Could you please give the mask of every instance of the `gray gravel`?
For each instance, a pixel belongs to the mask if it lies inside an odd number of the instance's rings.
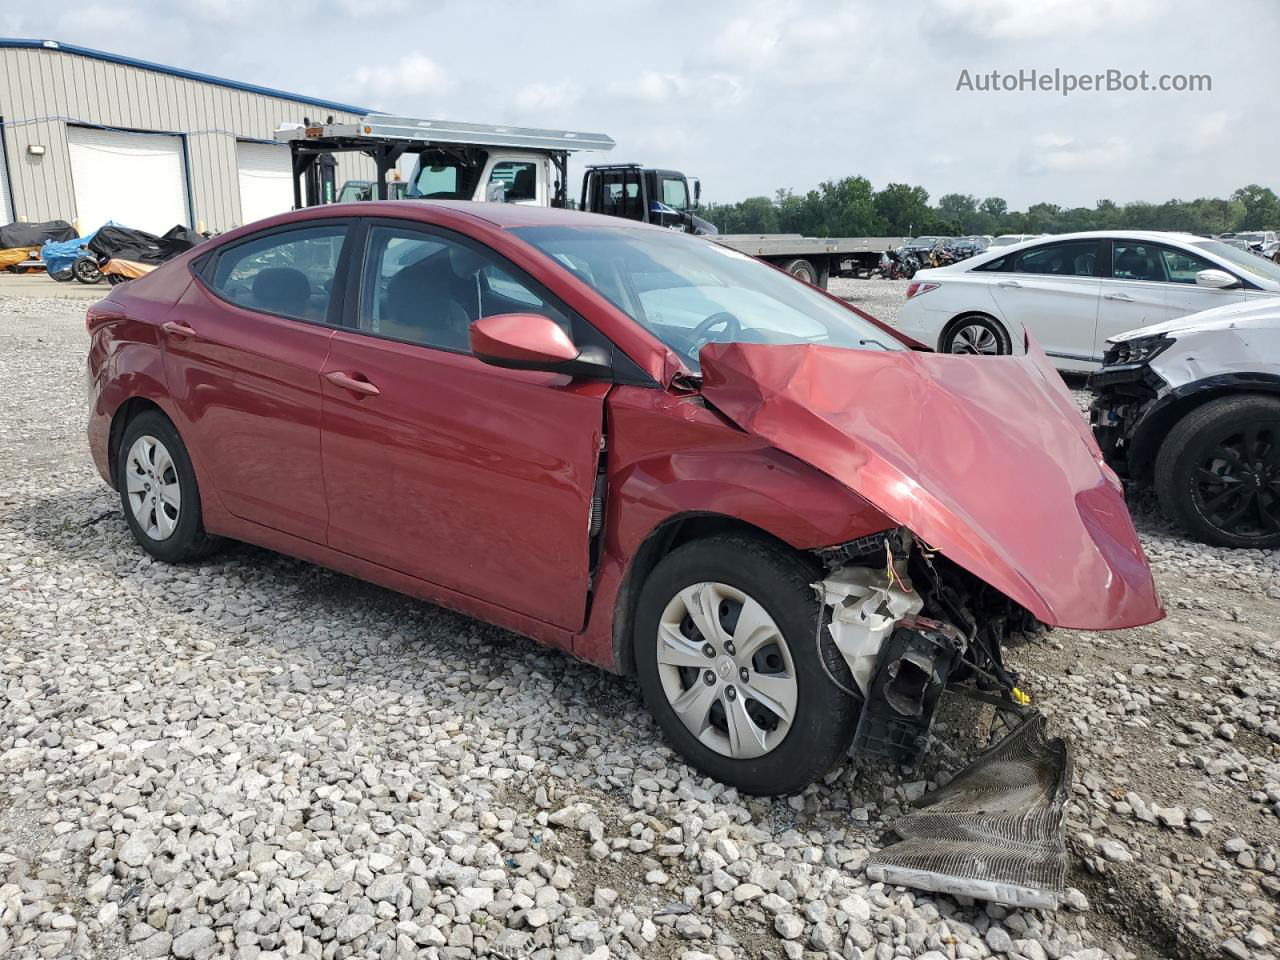
[[[869,884],[859,868],[906,802],[972,756],[991,718],[966,704],[949,704],[938,727],[944,744],[921,769],[900,772],[852,762],[798,798],[751,801],[690,771],[661,743],[633,685],[490,627],[267,551],[235,546],[195,568],[155,565],[131,541],[115,500],[90,465],[83,437],[83,308],[53,300],[0,300],[0,957],[422,957],[653,958],[814,957],[1044,960],[1190,956],[1276,957],[1280,806],[1280,556],[1213,549],[1178,540],[1140,503],[1136,514],[1171,616],[1153,627],[1102,635],[1060,631],[1010,654],[1053,723],[1076,744],[1071,908],[1056,914],[1011,910]],[[895,283],[869,280],[848,292],[888,304]]]

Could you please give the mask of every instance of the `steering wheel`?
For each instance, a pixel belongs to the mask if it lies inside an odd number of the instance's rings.
[[[726,339],[731,340],[741,336],[742,326],[738,318],[728,311],[720,311],[709,316],[699,323],[691,335],[690,357],[696,359],[702,346],[714,339],[709,332],[715,327],[723,324],[725,328]]]

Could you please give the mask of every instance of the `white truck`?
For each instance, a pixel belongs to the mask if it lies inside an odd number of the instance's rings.
[[[333,182],[334,152],[362,152],[374,160],[376,172],[371,199],[389,199],[388,182],[406,154],[418,156],[403,193],[406,198],[474,200],[569,207],[567,162],[570,153],[611,151],[616,143],[605,134],[419,119],[372,114],[353,124],[313,123],[286,125],[275,131],[275,138],[292,148],[295,208],[331,202],[339,195]],[[876,267],[882,251],[901,245],[906,237],[811,238],[795,234],[759,235],[720,235],[714,226],[697,215],[701,183],[677,171],[630,164],[601,164],[586,168],[578,208],[716,238],[717,242],[775,265],[824,289],[830,276],[864,273]]]

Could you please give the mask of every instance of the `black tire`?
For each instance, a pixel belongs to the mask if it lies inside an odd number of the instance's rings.
[[[105,275],[110,286],[119,285],[128,282],[131,278],[125,276],[120,274],[111,273]]]
[[[1161,444],[1154,466],[1154,485],[1162,510],[1194,538],[1216,546],[1269,549],[1280,546],[1280,397],[1261,394],[1241,394],[1217,398],[1192,411],[1175,425]],[[1212,476],[1235,478],[1215,481]]]
[[[153,557],[167,563],[181,563],[206,558],[221,545],[220,539],[207,535],[202,523],[200,494],[189,456],[177,431],[165,415],[155,410],[147,410],[132,418],[125,427],[116,456],[116,483],[126,520],[136,540]],[[144,529],[136,515],[128,488],[131,449],[141,438],[151,438],[160,442],[168,453],[179,490],[180,500],[176,523],[171,533],[163,537],[154,537]]]
[[[782,269],[789,274],[813,285],[818,285],[820,275],[813,263],[805,259],[796,258],[784,263]]]
[[[68,282],[74,279],[73,268],[69,267],[59,271],[47,271],[49,276],[54,280],[58,282]]]
[[[850,671],[826,630],[818,631],[821,609],[812,585],[821,571],[778,545],[746,535],[721,535],[682,545],[658,563],[641,589],[635,621],[634,650],[637,673],[647,706],[669,741],[695,768],[750,795],[785,795],[797,793],[822,776],[846,756],[858,723],[861,701],[839,690],[824,672],[819,655],[830,672],[845,688],[854,688]],[[765,754],[752,758],[734,758],[709,747],[688,729],[672,707],[659,670],[657,649],[659,624],[669,602],[684,588],[702,582],[717,582],[742,591],[761,605],[780,631],[790,659],[798,694],[794,716],[784,738]]]
[[[86,284],[97,284],[104,278],[97,261],[91,257],[80,257],[73,263],[72,270],[77,281]]]
[[[943,336],[939,345],[940,352],[955,354],[980,355],[1008,355],[1012,353],[1012,345],[1011,338],[1004,326],[993,318],[985,314],[973,313],[956,318],[948,327]],[[994,342],[995,349],[993,353],[966,348],[971,343],[987,343],[987,340],[975,340],[969,331],[985,331]]]

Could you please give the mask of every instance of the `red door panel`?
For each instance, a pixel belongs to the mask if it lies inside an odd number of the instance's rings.
[[[198,281],[192,283],[167,319],[194,332],[192,337],[177,327],[162,329],[167,383],[182,421],[177,426],[189,445],[199,449],[221,502],[233,515],[323,544],[328,512],[322,484],[320,449],[320,372],[334,329],[243,309],[212,295]]]
[[[328,546],[558,626],[576,629],[583,624],[588,583],[588,526],[608,384],[576,382],[558,374],[498,369],[469,356],[343,331],[334,335],[322,377],[324,400],[323,463],[329,506]],[[377,391],[332,382],[327,375],[340,373]]]

